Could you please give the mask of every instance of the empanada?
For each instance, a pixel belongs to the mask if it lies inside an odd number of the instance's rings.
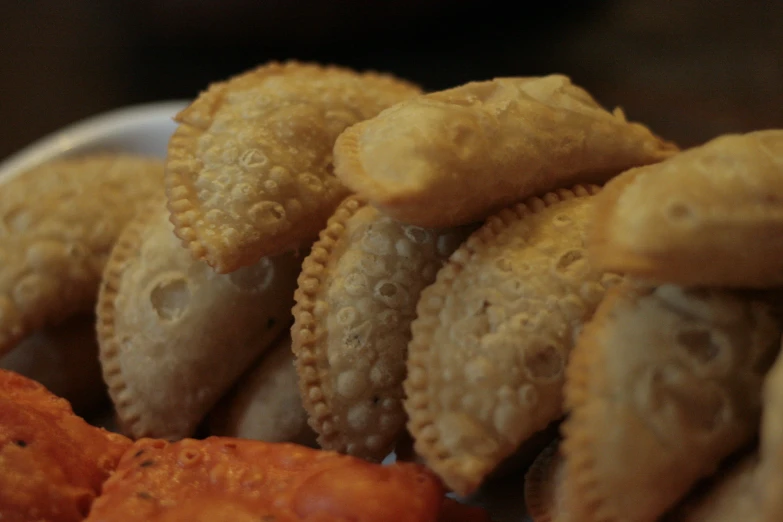
[[[373,73],[358,73],[345,68],[288,62],[283,64],[271,63],[212,85],[175,118],[179,124],[169,143],[166,167],[166,189],[176,233],[191,251],[195,259],[204,260],[220,273],[227,273],[267,257],[309,244],[315,238],[338,203],[349,193],[333,175],[332,148],[338,135],[349,125],[373,116],[382,109],[419,93],[418,87],[390,76]]]
[[[25,336],[40,328],[56,324],[75,314],[91,311],[94,307],[103,268],[113,245],[122,228],[140,207],[163,190],[163,164],[160,160],[128,155],[103,154],[56,160],[20,174],[0,186],[0,355],[6,353]]]
[[[627,122],[621,111],[607,112],[589,94],[561,74],[541,77],[498,78],[490,81],[472,82],[458,87],[413,98],[386,109],[374,118],[350,127],[337,138],[334,150],[336,176],[349,188],[389,215],[403,222],[430,227],[446,227],[477,221],[502,208],[526,198],[579,183],[601,183],[628,168],[657,162],[677,152],[676,146],[661,140],[640,124]]]
[[[586,258],[584,241],[597,186],[578,186],[571,190],[560,190],[504,210],[490,218],[451,257],[438,274],[436,282],[421,293],[409,348],[405,408],[410,418],[408,428],[416,442],[415,449],[454,491],[462,495],[472,493],[485,477],[524,442],[562,415],[562,391],[566,364],[576,334],[603,297],[606,287],[616,282],[620,277],[595,271]]]
[[[689,286],[767,287],[783,284],[783,171],[783,130],[768,130],[720,137],[658,164],[630,170],[608,183],[598,200],[593,232],[589,244],[591,258],[602,269],[624,273],[660,283],[668,282]]]
[[[351,195],[339,206],[304,262],[296,294],[295,321],[292,332],[303,400],[321,447],[379,461],[390,452],[404,428],[406,418],[402,405],[403,392],[402,383],[406,373],[407,346],[410,339],[410,325],[421,290],[434,281],[437,271],[471,231],[470,227],[436,230],[401,224]]]
[[[104,375],[123,430],[136,438],[147,436],[174,439],[190,436],[200,421],[243,372],[291,323],[290,311],[300,263],[294,253],[263,259],[253,265],[227,275],[216,274],[206,263],[194,260],[173,233],[167,212],[162,203],[151,207],[129,224],[119,240],[107,265],[97,307],[100,356]]]
[[[443,499],[443,489],[437,478],[422,466],[404,463],[383,466],[345,455],[284,443],[275,443],[219,437],[211,437],[204,440],[187,439],[174,443],[148,439],[138,440],[124,455],[117,470],[104,486],[102,495],[94,504],[87,522],[180,522],[323,522],[340,521],[363,522],[435,522]]]
[[[0,520],[11,522],[41,521],[50,522],[80,522],[88,513],[104,482],[117,465],[124,450],[131,445],[131,441],[122,436],[91,426],[74,414],[67,401],[53,395],[38,383],[11,371],[0,370]]]
[[[98,358],[98,345],[95,327],[95,314],[82,314],[68,319],[63,323],[34,332],[18,344],[8,353],[0,358],[0,368],[14,371],[41,383],[52,393],[67,400],[78,415],[87,416],[98,413],[100,408],[108,404],[108,397]]]
[[[579,338],[567,370],[566,405],[570,413],[562,427],[564,438],[561,448],[566,459],[565,497],[572,522],[652,522],[679,501],[698,480],[711,475],[723,459],[751,441],[758,429],[762,380],[779,348],[781,329],[770,304],[760,297],[710,289],[685,290],[672,284],[649,289],[636,283],[629,282],[609,292]]]
[[[299,381],[294,362],[290,336],[286,331],[235,384],[229,392],[209,414],[209,430],[212,435],[234,437],[272,442],[290,442],[310,446],[315,446],[315,435],[307,421],[307,413],[302,405],[299,389]]]

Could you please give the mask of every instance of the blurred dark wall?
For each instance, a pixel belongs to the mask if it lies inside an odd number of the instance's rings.
[[[700,143],[717,134],[783,125],[783,3],[779,0],[681,0],[675,3],[646,0],[515,2],[512,7],[498,1],[440,0],[315,1],[191,0],[3,0],[0,21],[0,159],[60,126],[98,112],[128,104],[171,98],[191,98],[209,84],[269,60],[295,58],[389,71],[417,82],[432,90],[495,76],[565,72],[607,106],[623,105],[630,118],[645,122],[660,133],[685,145]]]

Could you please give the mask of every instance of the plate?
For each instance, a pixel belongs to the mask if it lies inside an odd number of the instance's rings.
[[[177,126],[172,117],[189,103],[184,100],[171,100],[126,107],[97,115],[65,127],[37,141],[6,159],[0,163],[0,180],[4,181],[20,173],[53,159],[76,154],[95,152],[124,152],[161,157],[165,156],[168,140]]]
[[[168,141],[176,126],[172,117],[189,103],[184,100],[173,100],[126,107],[97,115],[68,126],[33,143],[0,163],[0,182],[4,182],[19,174],[45,162],[61,157],[92,152],[125,152],[165,158]],[[525,512],[523,498],[523,472],[515,472],[484,486],[477,494],[463,502],[486,507],[490,511],[493,522],[530,522]],[[115,430],[113,415],[103,420],[104,427]],[[393,453],[384,462],[389,463],[394,461]]]

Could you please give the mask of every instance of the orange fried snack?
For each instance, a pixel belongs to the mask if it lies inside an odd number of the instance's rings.
[[[11,371],[0,370],[0,519],[4,522],[44,521],[49,522],[66,522],[83,520],[104,482],[117,464],[123,452],[132,443],[125,437],[91,426],[74,414],[68,402],[55,396],[38,383]]]
[[[202,440],[186,439],[173,443],[151,439],[140,439],[125,453],[114,475],[106,482],[102,496],[95,502],[87,522],[162,522],[167,521],[252,522],[321,522],[334,521],[369,522],[436,522],[441,507],[444,491],[438,479],[422,466],[405,462],[383,467],[357,458],[286,443],[273,443],[224,437],[212,437]]]

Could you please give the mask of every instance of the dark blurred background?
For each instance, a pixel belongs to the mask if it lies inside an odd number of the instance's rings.
[[[111,108],[153,100],[194,97],[206,85],[272,59],[294,58],[388,71],[417,82],[431,91],[494,76],[566,73],[607,106],[622,105],[631,119],[642,121],[661,134],[688,147],[722,133],[783,126],[783,0],[619,0],[587,1],[565,0],[501,2],[490,0],[320,0],[0,0],[0,159],[61,126]]]

